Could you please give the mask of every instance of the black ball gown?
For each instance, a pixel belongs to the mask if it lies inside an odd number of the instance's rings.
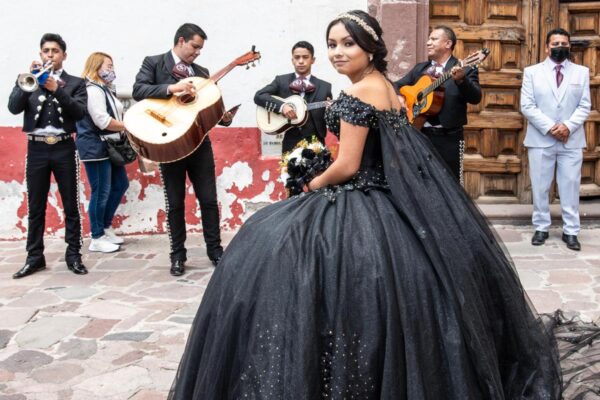
[[[514,268],[480,212],[444,166],[425,137],[407,123],[405,114],[394,111],[379,111],[344,92],[326,113],[329,130],[338,133],[340,120],[369,128],[359,172],[349,182],[296,196],[261,209],[250,218],[231,241],[206,290],[192,328],[169,398],[181,400],[277,399],[287,400],[344,399],[436,400],[529,399],[561,399],[561,374],[556,343],[550,329],[544,326],[529,303]]]

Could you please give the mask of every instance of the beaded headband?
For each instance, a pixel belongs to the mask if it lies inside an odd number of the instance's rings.
[[[362,19],[354,15],[348,13],[344,13],[339,15],[337,18],[340,19],[349,19],[355,22],[372,37],[376,42],[380,39],[374,29],[370,26]]]

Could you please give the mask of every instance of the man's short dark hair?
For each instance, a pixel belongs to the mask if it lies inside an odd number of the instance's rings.
[[[455,32],[449,26],[445,25],[439,25],[435,27],[432,29],[437,30],[442,30],[446,36],[452,43],[451,50],[453,50],[456,44],[457,40],[457,38]]]
[[[175,34],[174,41],[174,45],[177,45],[179,37],[183,37],[184,41],[186,42],[192,39],[195,35],[199,35],[202,39],[207,40],[207,35],[199,26],[192,23],[185,23],[178,28]]]
[[[550,39],[552,35],[561,35],[566,36],[569,40],[570,43],[570,33],[564,29],[560,28],[555,28],[548,32],[547,36],[546,37],[546,44],[547,46],[550,42]]]
[[[298,48],[303,48],[309,51],[314,58],[314,49],[313,45],[306,41],[298,41],[292,48],[292,54],[294,50]]]
[[[42,36],[40,43],[40,48],[42,48],[45,43],[48,42],[56,42],[62,50],[64,52],[66,52],[66,47],[67,49],[66,43],[59,34],[51,33],[47,33]]]

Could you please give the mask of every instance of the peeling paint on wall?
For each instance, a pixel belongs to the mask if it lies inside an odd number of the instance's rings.
[[[260,132],[255,128],[216,128],[210,134],[215,156],[218,198],[221,212],[221,224],[224,229],[235,229],[260,207],[283,198],[283,184],[271,179],[279,177],[278,158],[262,157],[260,153]],[[25,239],[27,230],[27,213],[26,190],[24,179],[24,164],[26,149],[25,138],[18,128],[0,128],[0,139],[4,139],[5,146],[0,149],[0,163],[13,166],[0,172],[0,213],[1,217],[0,240]],[[131,185],[116,213],[114,225],[117,231],[127,234],[166,232],[163,189],[157,172],[148,174],[139,171],[137,163],[126,166]],[[57,185],[53,181],[49,192],[46,221],[46,233],[58,235],[64,234],[64,217]],[[190,183],[188,183],[186,202],[186,220],[188,231],[201,231],[201,212]],[[81,165],[80,195],[84,234],[89,235],[89,222],[87,215],[90,191],[84,169]]]
[[[25,185],[14,180],[7,182],[0,181],[0,238],[16,238],[22,236],[25,228],[23,224],[23,219],[19,215],[18,210],[22,203],[25,190]]]

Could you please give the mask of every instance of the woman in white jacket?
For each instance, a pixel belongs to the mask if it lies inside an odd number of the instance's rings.
[[[91,195],[88,210],[90,220],[92,240],[89,247],[89,251],[112,252],[119,250],[119,245],[123,243],[123,239],[117,236],[112,228],[112,224],[115,213],[129,185],[125,167],[112,164],[108,156],[106,145],[104,139],[109,138],[119,139],[124,130],[123,117],[123,106],[116,96],[111,85],[115,78],[112,58],[107,54],[100,52],[95,52],[88,57],[82,76],[86,81],[88,100],[87,114],[85,118],[77,123],[77,136],[76,143],[80,157],[84,164],[91,189]]]

